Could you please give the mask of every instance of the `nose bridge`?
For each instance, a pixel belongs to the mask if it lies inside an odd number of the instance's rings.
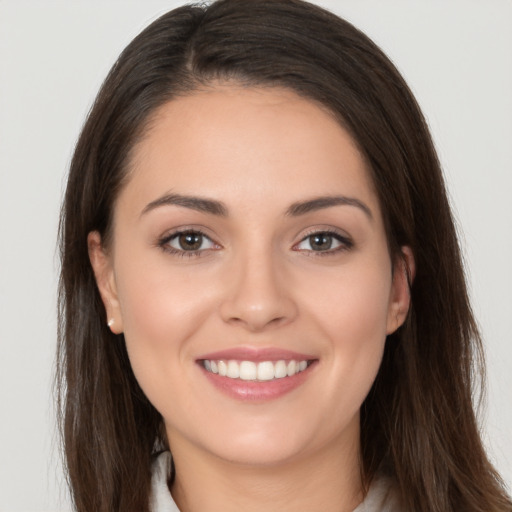
[[[271,247],[260,246],[251,250],[247,248],[234,256],[230,273],[231,286],[222,306],[222,315],[224,320],[233,323],[241,324],[251,331],[256,331],[264,329],[271,325],[281,325],[293,319],[297,313],[297,309],[283,276],[279,258]]]

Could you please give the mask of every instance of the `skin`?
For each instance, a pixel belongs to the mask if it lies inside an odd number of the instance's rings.
[[[176,479],[171,492],[182,511],[242,510],[345,511],[353,510],[362,499],[359,462],[359,409],[379,369],[386,337],[403,323],[409,306],[409,293],[403,264],[392,265],[378,201],[364,161],[351,137],[324,109],[286,89],[249,89],[226,84],[171,101],[159,109],[147,134],[135,149],[128,182],[115,203],[112,245],[103,248],[98,232],[89,234],[89,253],[113,332],[123,332],[134,373],[149,399],[163,416],[176,467]],[[205,353],[237,346],[276,347],[313,355],[317,360],[303,384],[279,399],[248,403],[225,395],[209,383],[196,360]],[[197,196],[223,202],[228,214],[221,216],[176,205],[160,205],[143,213],[149,204],[167,194]],[[161,240],[183,227],[204,232],[207,236],[198,254],[173,253]],[[294,216],[286,213],[293,203],[333,195],[353,198],[365,205],[371,214],[352,204],[335,205]],[[350,243],[333,241],[333,249],[312,251],[311,232],[334,231]],[[402,248],[408,264],[414,266],[409,248]],[[177,238],[170,244],[180,250]]]

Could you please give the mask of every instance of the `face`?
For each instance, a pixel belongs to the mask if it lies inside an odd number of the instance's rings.
[[[179,453],[190,450],[246,464],[276,464],[344,446],[359,446],[359,409],[374,380],[382,358],[386,335],[401,325],[408,308],[407,282],[400,266],[393,271],[379,205],[365,163],[351,137],[325,110],[287,90],[239,88],[227,85],[174,100],[160,108],[146,137],[136,146],[128,180],[115,205],[112,245],[103,249],[97,232],[89,235],[90,256],[113,331],[123,332],[134,373],[146,395],[163,417],[172,451]]]

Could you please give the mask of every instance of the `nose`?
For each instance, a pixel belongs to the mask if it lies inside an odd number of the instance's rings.
[[[297,305],[291,295],[291,284],[280,270],[271,255],[263,255],[259,254],[246,257],[236,262],[230,267],[228,292],[225,297],[220,309],[222,318],[225,322],[243,327],[251,332],[259,332],[273,327],[286,325],[296,318],[298,311]]]

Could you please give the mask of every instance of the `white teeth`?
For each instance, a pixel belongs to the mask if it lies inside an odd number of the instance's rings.
[[[223,361],[218,361],[217,367],[218,365],[218,371],[219,375],[224,376],[228,375],[227,374],[227,366],[225,362]]]
[[[258,363],[258,368],[257,379],[261,381],[266,381],[274,379],[275,373],[274,364],[270,361],[266,361]]]
[[[291,360],[287,362],[285,360],[273,361],[264,361],[257,363],[250,361],[239,361],[231,360],[227,361],[221,360],[203,360],[203,365],[206,370],[229,378],[251,381],[266,381],[288,377],[305,370],[308,366],[308,361],[304,360],[301,361]]]
[[[285,361],[281,360],[275,364],[275,378],[282,378],[287,376],[287,369]]]
[[[240,364],[240,379],[245,380],[256,380],[257,376],[257,366],[254,362],[248,361],[242,361]]]
[[[227,370],[227,374],[225,375],[232,379],[239,378],[240,374],[240,368],[239,364],[235,361],[228,361]]]

